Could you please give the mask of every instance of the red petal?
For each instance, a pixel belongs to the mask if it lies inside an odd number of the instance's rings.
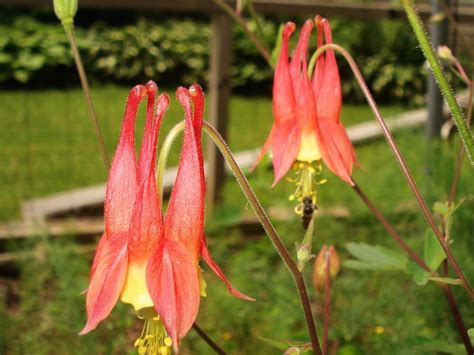
[[[326,52],[319,56],[315,66],[312,81],[312,86],[315,99],[316,103],[319,93],[322,83],[324,75],[325,61]],[[322,20],[321,16],[317,15],[315,19],[315,22],[318,28],[317,33],[317,48],[320,48],[323,44],[323,27]]]
[[[124,283],[126,275],[127,261],[127,234],[117,234],[106,239],[104,234],[101,240],[94,260],[91,275],[90,284],[87,293],[86,306],[88,319],[86,324],[79,334],[83,335],[96,328],[99,322],[106,318],[110,313],[118,299]]]
[[[303,74],[307,74],[307,51],[309,42],[309,38],[311,34],[312,30],[314,26],[312,20],[307,20],[304,25],[301,31],[297,46],[292,57],[290,67],[291,83],[292,81],[294,95],[295,95],[297,99],[300,93],[301,80],[303,80]]]
[[[144,165],[145,161],[144,157],[145,151],[149,149],[148,145],[151,144],[150,139],[152,136],[151,134],[147,134],[147,132],[151,132],[155,117],[155,99],[158,89],[156,83],[152,81],[149,81],[146,86],[147,92],[147,105],[145,126],[140,149],[139,160],[139,175],[146,173],[146,169]]]
[[[289,39],[295,28],[295,24],[289,21],[285,26],[282,36],[283,36],[282,45],[278,61],[275,68],[273,88],[273,113],[276,125],[278,125],[289,120],[295,120],[295,111],[296,107],[295,98],[291,82],[289,67],[288,51],[289,43]]]
[[[318,118],[330,119],[337,122],[339,118],[342,101],[341,86],[339,73],[334,51],[332,50],[325,51],[325,60],[324,64],[323,75],[320,80],[320,87],[316,97],[317,114]],[[326,44],[332,43],[331,31],[329,23],[326,19],[322,19],[322,26],[324,30]]]
[[[233,287],[232,285],[218,265],[213,259],[209,251],[205,242],[202,242],[201,253],[204,260],[207,264],[214,272],[225,284],[231,294],[241,299],[249,301],[255,301],[255,299],[245,295]]]
[[[137,187],[137,168],[134,145],[134,132],[137,110],[140,102],[146,94],[146,89],[142,86],[135,86],[129,94],[125,114],[121,130],[119,143],[110,169],[106,192],[105,205],[105,223],[106,235],[110,236],[116,233],[120,233],[128,230],[133,202],[135,198]]]
[[[148,130],[144,132],[142,143],[141,170],[140,183],[133,207],[133,211],[129,231],[129,255],[130,259],[138,262],[146,260],[151,250],[154,243],[161,237],[162,231],[162,218],[161,209],[156,186],[155,167],[157,143],[160,125],[166,111],[169,105],[169,98],[165,93],[158,98],[157,113],[154,119],[146,119],[152,121],[152,125],[147,126]]]
[[[347,183],[353,186],[354,182],[351,178],[353,167],[355,154],[350,140],[345,129],[341,123],[323,119],[318,121],[317,138],[323,160],[331,171]]]
[[[200,289],[197,264],[194,257],[189,252],[183,243],[178,240],[163,239],[160,243],[148,262],[147,269],[147,286],[156,309],[162,320],[168,333],[172,339],[175,352],[177,352],[179,344],[181,338],[185,336],[191,327],[195,320],[198,312],[200,300]]]
[[[301,131],[299,127],[292,122],[287,122],[286,124],[278,126],[274,132],[272,145],[273,147],[273,161],[275,176],[275,178],[272,186],[275,186],[287,172],[297,157],[301,142]]]
[[[205,183],[202,163],[199,157],[199,153],[201,150],[201,142],[196,140],[191,109],[191,99],[187,90],[183,88],[179,88],[177,92],[177,97],[182,106],[184,107],[186,124],[180,162],[178,169],[177,177],[173,188],[165,221],[165,238],[178,239],[182,241],[197,261],[204,230],[204,197]]]
[[[198,150],[198,154],[201,166],[204,166],[202,149],[201,146],[201,137],[203,120],[204,112],[205,100],[204,93],[200,85],[194,83],[189,89],[189,93],[192,99],[194,108],[193,113],[193,123],[196,142],[199,148]],[[205,181],[204,170],[205,169],[201,169],[202,177],[201,176],[202,181]],[[202,193],[204,196],[206,186],[202,183]]]

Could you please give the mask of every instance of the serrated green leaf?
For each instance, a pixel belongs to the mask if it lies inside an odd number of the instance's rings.
[[[434,271],[438,269],[438,268],[446,257],[446,256],[438,240],[434,234],[431,229],[425,233],[424,250],[424,259],[429,268]]]
[[[352,255],[359,260],[346,261],[345,265],[352,268],[359,269],[384,270],[401,270],[406,271],[408,261],[406,257],[402,254],[380,246],[373,246],[363,243],[346,243],[346,248],[351,255]]]

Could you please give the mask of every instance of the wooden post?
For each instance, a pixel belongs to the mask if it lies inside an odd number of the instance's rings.
[[[227,139],[227,125],[229,113],[229,101],[231,92],[230,79],[231,58],[232,22],[225,14],[219,12],[212,15],[212,36],[210,40],[211,49],[210,62],[209,93],[210,98],[208,119],[211,124],[215,126],[223,137]],[[219,199],[219,193],[224,181],[225,176],[224,165],[225,163],[218,150],[209,138],[207,145],[207,205],[208,213],[211,214],[213,204]]]

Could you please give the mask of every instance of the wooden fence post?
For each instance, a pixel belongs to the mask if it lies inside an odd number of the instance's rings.
[[[227,139],[227,125],[229,113],[229,101],[231,92],[230,75],[232,48],[232,23],[228,16],[220,12],[212,15],[212,33],[210,41],[211,48],[210,63],[209,92],[209,112],[208,119],[211,124],[215,126],[223,137]],[[225,176],[224,165],[225,163],[218,150],[209,138],[207,145],[207,209],[209,214],[211,214],[213,205],[219,198],[219,193],[224,181]]]

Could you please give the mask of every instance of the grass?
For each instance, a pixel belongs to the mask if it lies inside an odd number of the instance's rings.
[[[18,262],[19,280],[11,285],[0,278],[0,352],[8,354],[33,354],[89,353],[116,354],[133,353],[132,343],[141,326],[129,308],[121,305],[90,335],[78,338],[77,333],[85,321],[84,297],[78,293],[87,287],[87,277],[91,256],[73,253],[76,243],[73,238],[42,238],[12,248],[34,252],[37,257]],[[253,304],[230,297],[220,281],[205,267],[208,297],[202,299],[198,323],[232,354],[281,354],[257,338],[307,340],[303,318],[292,281],[267,238],[263,234],[230,226],[251,212],[235,182],[229,178],[224,187],[223,201],[207,224],[208,242],[216,260],[224,269],[236,287],[257,299]],[[2,186],[6,186],[9,196],[2,192],[2,219],[16,217],[20,199],[103,181],[105,177],[79,90],[60,91],[0,93],[0,109],[8,124],[0,130],[2,151],[9,160],[0,171]],[[422,287],[416,285],[407,275],[396,272],[355,271],[344,267],[334,283],[330,340],[340,354],[431,354],[436,339],[452,345],[460,342],[441,292],[432,284]],[[387,145],[381,140],[356,148],[360,167],[353,174],[361,186],[410,244],[421,253],[426,224],[421,216]],[[345,249],[346,242],[366,242],[399,250],[349,187],[324,170],[329,181],[318,191],[321,210],[336,206],[348,211],[347,217],[336,217],[322,214],[317,218],[314,245],[315,252],[324,244],[334,245],[343,261],[351,258]],[[446,198],[458,141],[435,143],[431,151],[430,174],[426,174],[427,149],[422,129],[397,133],[397,141],[430,204]],[[271,211],[274,223],[290,249],[303,237],[299,219],[292,213],[293,205],[287,200],[294,187],[284,180],[271,191],[272,172],[262,165],[250,177],[250,181],[265,207]],[[268,98],[236,98],[231,101],[230,144],[234,150],[255,148],[264,140],[270,125],[271,107]],[[474,260],[470,256],[474,247],[473,202],[468,200],[456,213],[453,225],[453,250],[469,279],[474,276]],[[114,147],[127,89],[115,87],[96,89],[94,94],[110,150]],[[211,350],[191,331],[183,343],[183,354],[209,354]],[[473,327],[474,316],[470,302],[461,288],[453,287],[467,326]],[[372,117],[366,108],[345,106],[342,119],[350,124]],[[304,271],[321,335],[322,298],[310,285],[311,267]],[[459,189],[459,196],[473,196],[472,171],[466,163]],[[164,131],[181,117],[175,101],[165,123]],[[402,107],[387,107],[385,114],[401,111]]]
[[[0,91],[0,160],[4,163],[0,172],[0,185],[3,189],[0,196],[0,221],[19,217],[19,206],[22,200],[43,196],[60,191],[102,182],[106,180],[106,175],[87,113],[82,93],[78,88],[65,90],[17,91]],[[236,151],[258,147],[267,135],[271,125],[271,101],[267,98],[234,97],[231,101],[230,113],[229,141],[232,148]],[[112,155],[117,141],[125,103],[129,88],[112,86],[93,89],[93,95],[108,150]],[[353,123],[367,120],[369,112],[364,106],[344,106],[343,116],[344,122]],[[173,101],[163,125],[162,132],[166,132],[182,118],[182,110],[174,98],[174,93],[170,92]],[[403,107],[388,107],[384,113],[400,112]],[[177,151],[171,157],[170,164],[177,164]],[[141,132],[143,120],[139,120],[137,132]]]

